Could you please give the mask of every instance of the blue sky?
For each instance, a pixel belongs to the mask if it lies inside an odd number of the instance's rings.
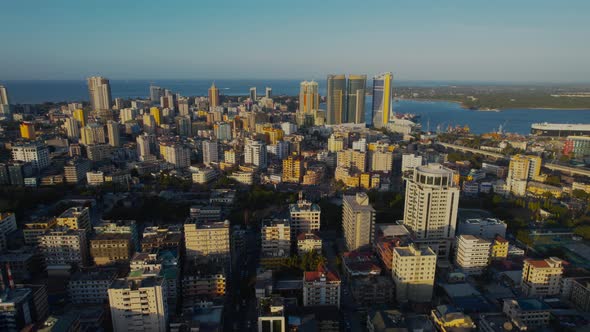
[[[331,0],[172,1],[84,0],[20,0],[2,2],[0,14],[0,29],[4,36],[0,52],[0,80],[25,79],[79,79],[96,74],[115,79],[283,78],[322,79],[329,73],[365,73],[370,75],[391,70],[401,80],[457,80],[535,82],[590,82],[590,1],[500,0],[409,0],[405,1]]]

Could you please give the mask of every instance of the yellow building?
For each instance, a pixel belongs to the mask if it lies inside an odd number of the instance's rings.
[[[524,264],[521,282],[521,287],[525,296],[531,297],[536,296],[549,296],[559,294],[560,290],[561,280],[563,272],[564,261],[556,257],[551,257],[543,260],[525,259]]]
[[[80,127],[85,127],[88,123],[88,117],[86,111],[85,111],[82,109],[76,109],[75,111],[74,109],[73,115],[74,119],[78,121],[80,123]]]
[[[490,259],[503,259],[507,258],[508,254],[509,247],[509,243],[507,240],[500,236],[496,236],[492,244],[490,257],[492,258]]]
[[[210,108],[212,108],[212,109],[218,106],[219,106],[219,90],[215,85],[213,82],[211,87],[210,87],[208,92],[209,96],[209,100]]]
[[[437,256],[434,251],[427,246],[420,248],[413,244],[406,247],[396,247],[393,249],[392,268],[392,274],[396,287],[396,298],[398,302],[404,302],[408,301],[421,303],[430,302],[432,298],[434,285]]]
[[[527,185],[527,191],[532,194],[538,196],[542,196],[547,193],[550,193],[553,197],[558,198],[562,197],[563,191],[562,187],[558,187],[539,182],[530,181]]]
[[[20,129],[21,137],[26,139],[33,140],[37,137],[36,136],[34,125],[32,122],[24,122],[20,124]]]
[[[284,136],[284,133],[282,129],[275,128],[269,127],[265,127],[262,129],[262,133],[266,136],[266,139],[267,143],[272,145],[277,144],[278,141],[282,141]]]
[[[150,109],[150,115],[152,115],[157,126],[160,126],[161,124],[162,118],[162,114],[161,110],[157,107],[153,107],[151,108]]]
[[[440,305],[431,311],[431,317],[439,331],[443,332],[462,331],[466,331],[475,330],[476,326],[475,324],[469,315],[467,315],[451,306],[445,305]]]
[[[59,226],[63,226],[73,230],[83,229],[90,233],[91,229],[91,224],[89,212],[89,208],[85,207],[71,207],[65,211],[56,218],[57,224]]]
[[[347,140],[345,137],[337,135],[338,134],[333,134],[329,137],[328,142],[328,151],[331,152],[336,152],[344,150],[347,144]]]
[[[524,196],[526,193],[527,180],[531,180],[538,181],[542,180],[540,172],[542,160],[539,156],[514,155],[510,161],[508,172],[507,181],[506,181],[511,193],[518,196]]]
[[[303,173],[303,157],[295,155],[290,155],[287,159],[283,160],[283,182],[287,182],[300,183],[302,179]]]

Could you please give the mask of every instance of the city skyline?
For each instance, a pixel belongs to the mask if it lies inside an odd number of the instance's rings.
[[[88,4],[64,0],[53,4],[9,2],[0,15],[0,21],[7,26],[19,26],[6,41],[4,59],[0,64],[1,80],[30,79],[78,79],[98,75],[116,79],[264,78],[272,79],[303,78],[316,79],[331,73],[378,73],[384,70],[393,70],[399,80],[435,80],[533,82],[587,82],[590,71],[590,48],[581,41],[589,27],[584,17],[590,5],[582,1],[571,1],[565,6],[547,1],[525,1],[488,4],[463,2],[418,4],[401,1],[388,2],[372,1],[361,7],[351,6],[345,1],[336,6],[330,1],[314,4],[311,12],[305,4],[277,4],[265,1],[247,5],[237,2],[198,4],[179,2],[168,5],[178,15],[173,22],[158,24],[147,18],[160,16],[159,6],[147,4],[138,8],[129,4],[107,1],[98,8]],[[314,51],[311,58],[298,46],[305,40]],[[280,41],[271,51],[265,45],[265,40]],[[350,19],[355,19],[354,28],[344,23]],[[58,23],[47,24],[47,17]],[[27,25],[19,24],[25,18]],[[373,52],[379,44],[379,52]]]

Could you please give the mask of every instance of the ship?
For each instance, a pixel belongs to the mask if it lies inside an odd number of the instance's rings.
[[[539,136],[565,137],[568,136],[579,136],[590,135],[590,124],[563,124],[543,122],[544,123],[535,123],[531,125],[531,134]]]

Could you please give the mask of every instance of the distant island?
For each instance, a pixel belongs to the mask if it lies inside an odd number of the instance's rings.
[[[429,87],[398,87],[396,93],[396,98],[405,99],[458,102],[463,108],[481,111],[500,111],[504,109],[526,108],[533,109],[590,110],[590,86],[574,85],[561,87],[541,86],[530,86],[519,85],[515,86],[451,86]]]

